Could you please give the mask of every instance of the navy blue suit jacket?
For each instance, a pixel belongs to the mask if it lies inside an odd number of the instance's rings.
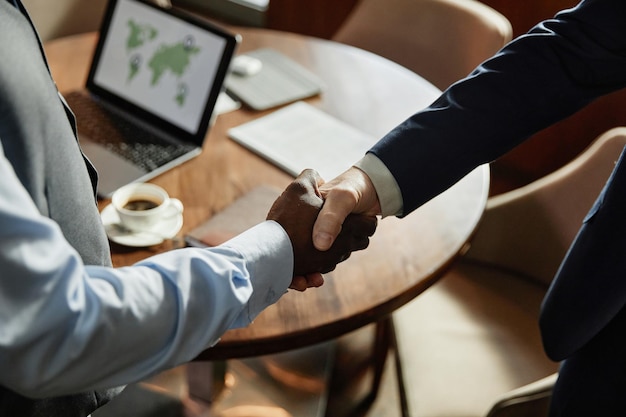
[[[626,148],[622,153],[610,178],[593,206],[583,221],[583,224],[558,271],[544,300],[540,320],[544,344],[549,355],[554,359],[563,359],[584,345],[609,323],[626,304]]]
[[[536,132],[574,113],[598,97],[626,86],[626,0],[584,0],[574,8],[560,13],[553,19],[542,22],[526,34],[513,41],[494,57],[484,63],[465,79],[453,85],[428,108],[412,116],[388,134],[370,150],[381,159],[390,170],[401,190],[405,215],[446,189],[478,165],[489,162],[502,155]],[[541,322],[546,352],[554,359],[563,359],[584,344],[605,320],[591,320],[564,327],[550,314],[562,307],[558,304],[544,312]],[[625,287],[620,293],[609,291],[597,297],[615,300],[611,305],[621,305],[626,293]],[[606,268],[624,277],[626,268],[623,264],[605,264]],[[580,325],[588,326],[583,332],[566,333]],[[586,286],[578,287],[579,292],[595,283],[588,276]],[[618,250],[626,256],[626,240]],[[590,311],[585,311],[575,317],[585,316]],[[603,309],[601,303],[594,308]]]

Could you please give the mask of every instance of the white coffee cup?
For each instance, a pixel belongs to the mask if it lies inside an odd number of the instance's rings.
[[[116,190],[112,196],[112,204],[116,211],[120,220],[121,225],[128,229],[136,232],[151,231],[155,229],[159,223],[170,219],[175,216],[180,215],[183,211],[183,206],[180,200],[169,197],[168,193],[161,187],[150,183],[131,183]]]

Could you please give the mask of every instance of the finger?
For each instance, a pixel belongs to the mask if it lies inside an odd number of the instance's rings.
[[[308,286],[307,285],[307,280],[305,277],[301,276],[297,276],[292,279],[291,285],[288,287],[290,288],[301,292],[306,290]]]
[[[325,201],[313,227],[313,243],[317,250],[325,251],[330,248],[342,229],[342,225],[346,218],[353,210],[356,204],[356,201],[353,194],[347,191],[338,189],[333,189],[328,192]]]
[[[335,270],[336,268],[336,263],[334,263],[325,267],[322,267],[321,272],[322,274],[326,274]]]
[[[294,181],[294,183],[298,184],[306,190],[308,194],[313,194],[322,199],[322,194],[318,188],[324,183],[324,181],[317,171],[312,169],[305,169],[298,176]]]
[[[306,276],[307,284],[308,288],[315,287],[319,287],[323,285],[324,283],[324,279],[322,274],[320,273],[314,273]]]
[[[351,234],[358,237],[367,237],[371,236],[375,233],[377,226],[378,222],[378,218],[375,216],[350,214],[345,220],[343,225],[343,229],[346,233]]]
[[[353,240],[351,250],[354,251],[358,251],[366,249],[369,245],[370,241],[368,237],[365,237],[361,238],[357,238]]]
[[[314,182],[315,186],[315,192],[318,197],[323,198],[320,188],[322,186],[325,184],[325,181],[316,170],[312,169],[307,169],[304,171],[312,171],[309,174]]]

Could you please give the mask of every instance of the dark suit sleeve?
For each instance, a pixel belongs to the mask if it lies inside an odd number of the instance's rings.
[[[536,132],[572,114],[600,96],[624,87],[626,80],[626,0],[584,0],[577,7],[557,14],[554,19],[542,22],[526,34],[513,41],[492,58],[484,63],[466,78],[450,87],[428,108],[412,116],[385,136],[370,150],[384,162],[398,183],[402,193],[405,215],[449,187],[478,165],[494,160]]]

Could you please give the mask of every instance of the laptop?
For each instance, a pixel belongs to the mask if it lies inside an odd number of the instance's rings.
[[[79,141],[83,151],[97,169],[99,176],[98,196],[107,198],[118,188],[128,183],[148,180],[198,155],[201,151],[230,63],[239,40],[238,36],[221,29],[207,21],[176,8],[163,8],[144,0],[109,0],[86,84],[86,89],[65,94],[65,98],[76,116]]]

